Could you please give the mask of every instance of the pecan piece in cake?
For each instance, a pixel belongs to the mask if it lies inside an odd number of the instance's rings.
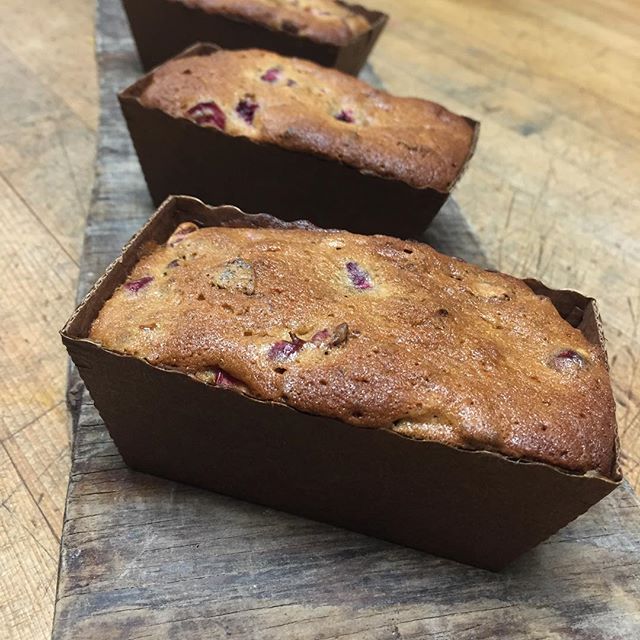
[[[328,329],[324,329],[315,333],[309,341],[317,346],[326,349],[336,347],[344,344],[352,333],[350,332],[348,324],[343,322],[338,325],[331,331]]]
[[[252,265],[241,257],[236,257],[223,265],[220,271],[212,276],[212,284],[222,289],[233,290],[239,291],[247,295],[253,295],[255,291],[255,273]]]

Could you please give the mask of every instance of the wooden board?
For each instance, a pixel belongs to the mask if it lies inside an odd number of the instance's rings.
[[[84,0],[33,0],[27,4],[19,0],[0,0],[0,239],[0,269],[4,275],[0,293],[0,636],[4,640],[43,640],[51,635],[60,540],[70,463],[68,431],[69,419],[65,404],[67,355],[56,333],[73,309],[84,225],[93,179],[98,108],[93,39],[93,7]]]
[[[60,571],[53,636],[55,640],[128,638],[416,638],[433,637],[478,638],[547,638],[552,637],[627,638],[640,636],[640,506],[626,484],[594,508],[590,512],[500,574],[493,574],[289,515],[132,472],[125,467],[82,386],[76,381],[69,392],[75,416],[72,468],[62,539]],[[118,0],[99,0],[98,53],[102,110],[96,188],[87,226],[80,290],[81,296],[152,210],[115,100],[115,90],[125,86],[139,73]],[[483,262],[482,248],[458,208],[452,202],[433,227],[427,239],[445,251]]]

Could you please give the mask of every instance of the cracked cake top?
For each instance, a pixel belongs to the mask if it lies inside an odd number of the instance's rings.
[[[597,471],[611,477],[615,463],[616,433],[614,406],[605,353],[562,318],[549,299],[534,293],[523,281],[442,255],[426,245],[382,236],[363,236],[337,231],[200,227],[184,222],[164,245],[150,247],[100,312],[91,329],[90,339],[113,351],[135,355],[155,365],[182,371],[202,381],[262,400],[283,403],[301,411],[334,418],[359,427],[388,429],[409,438],[428,440],[463,448],[496,452],[513,458],[545,462],[573,472]]]
[[[322,43],[333,44],[339,46],[346,45],[355,37],[370,30],[371,26],[369,22],[364,16],[345,5],[334,0],[175,0],[191,8],[198,8],[208,13],[224,15],[233,18],[259,24],[274,30],[283,31],[293,35],[304,37]]]
[[[174,117],[188,119],[201,126],[213,128],[232,136],[243,136],[259,143],[269,143],[289,150],[317,155],[375,175],[399,180],[418,188],[430,187],[445,193],[454,184],[472,153],[475,140],[474,126],[464,117],[456,115],[439,105],[419,98],[397,97],[341,72],[323,67],[306,60],[284,57],[272,52],[252,49],[236,51],[221,50],[171,60],[156,69],[138,99],[146,107],[159,109]]]

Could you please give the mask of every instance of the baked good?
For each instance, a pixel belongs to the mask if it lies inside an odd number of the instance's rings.
[[[225,49],[259,48],[306,59],[356,75],[364,65],[388,19],[386,14],[357,5],[331,0],[122,0],[143,68],[148,70],[171,58],[195,43],[214,43]]]
[[[306,60],[287,58],[271,52],[251,49],[239,51],[217,50],[171,60],[155,70],[138,99],[142,106],[159,110],[175,118],[186,118],[203,127],[215,128],[230,136],[245,137],[259,144],[267,143],[292,151],[320,156],[377,176],[399,180],[413,187],[423,189],[429,187],[440,192],[447,192],[459,176],[472,152],[475,140],[473,123],[434,103],[416,98],[395,97],[343,73],[322,67]]]
[[[616,432],[614,409],[605,352],[562,318],[548,298],[535,294],[523,281],[439,254],[426,245],[382,236],[357,236],[346,232],[297,229],[200,228],[188,221],[180,225],[164,245],[150,245],[122,285],[118,287],[94,320],[88,338],[110,351],[132,355],[164,368],[175,368],[209,384],[221,386],[256,398],[284,404],[306,413],[331,417],[355,426],[392,431],[412,439],[437,442],[460,448],[495,452],[514,459],[541,461],[578,474],[596,470],[608,478],[615,475]]]
[[[364,234],[382,233],[398,237],[415,237],[421,234],[439,211],[468,164],[474,150],[479,128],[478,122],[452,114],[438,105],[414,98],[397,98],[348,76],[307,62],[256,49],[229,51],[210,44],[198,44],[141,78],[119,94],[119,101],[153,201],[157,206],[171,194],[184,193],[214,204],[232,203],[248,213],[266,212],[283,220],[306,219],[324,228],[337,228]]]
[[[235,19],[256,23],[275,30],[283,31],[319,42],[335,44],[339,46],[348,44],[354,37],[366,32],[371,28],[364,16],[355,12],[349,7],[333,0],[174,0],[192,8],[197,8],[211,14],[219,14]]]
[[[125,463],[135,470],[308,517],[485,568],[498,570],[586,511],[620,484],[613,405],[596,302],[573,291],[555,291],[534,280],[523,282],[438,255],[425,246],[379,236],[368,238],[244,212],[232,206],[209,207],[191,196],[170,196],[105,271],[63,328],[61,337]],[[544,552],[531,561],[544,562]]]

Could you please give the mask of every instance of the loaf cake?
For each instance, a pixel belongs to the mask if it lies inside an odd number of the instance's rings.
[[[355,75],[361,70],[388,20],[387,14],[360,6],[332,0],[122,0],[143,68],[148,71],[198,42],[214,43],[222,48],[235,50],[257,48],[274,51],[284,55],[308,59],[322,65]]]
[[[365,17],[342,3],[331,0],[174,0],[192,8],[197,8],[211,14],[220,14],[231,18],[259,24],[272,29],[307,38],[322,43],[328,43],[340,46],[348,44],[353,38],[371,29]]]
[[[164,244],[149,244],[123,284],[108,299],[91,325],[89,339],[107,350],[138,357],[158,367],[178,370],[208,384],[264,401],[286,405],[304,413],[329,417],[359,428],[390,431],[410,439],[434,442],[461,449],[494,452],[515,460],[542,462],[579,475],[592,471],[613,478],[617,432],[605,351],[564,320],[547,297],[536,295],[523,281],[440,254],[426,245],[382,236],[361,236],[346,232],[297,229],[199,227],[184,221]],[[216,96],[227,107],[226,95]]]
[[[137,99],[143,107],[159,110],[175,118],[189,120],[200,126],[219,130],[230,136],[247,138],[259,144],[266,144],[335,161],[369,174],[401,181],[412,187],[447,192],[458,178],[473,150],[475,139],[474,125],[465,118],[454,114],[438,104],[417,98],[395,97],[343,73],[322,67],[306,60],[284,57],[272,52],[251,49],[239,51],[214,50],[204,54],[176,58],[156,69]]]

